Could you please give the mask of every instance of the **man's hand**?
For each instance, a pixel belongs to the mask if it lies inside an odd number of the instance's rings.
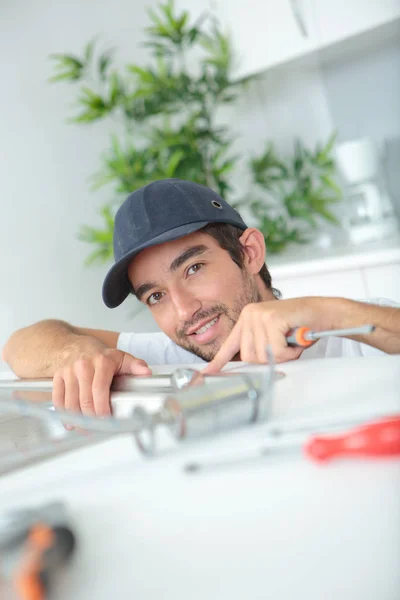
[[[111,414],[110,391],[112,380],[115,375],[150,375],[151,371],[146,362],[120,350],[108,348],[100,342],[92,338],[90,341],[86,338],[84,345],[80,350],[74,350],[54,373],[52,398],[54,406],[59,409],[80,412],[87,415],[106,416]]]
[[[216,373],[240,351],[240,361],[260,364],[267,363],[267,345],[271,348],[275,360],[277,363],[298,359],[305,348],[291,347],[287,345],[286,336],[289,331],[298,326],[316,326],[321,329],[318,322],[317,298],[294,299],[256,303],[245,306],[236,324],[216,355],[203,371],[209,374]]]
[[[375,329],[372,333],[345,337],[361,342],[388,353],[400,353],[400,309],[396,306],[383,306],[337,297],[304,297],[284,300],[255,303],[245,306],[236,324],[216,355],[203,371],[210,374],[216,373],[239,352],[241,361],[253,363],[267,363],[266,346],[270,346],[276,363],[298,359],[305,349],[287,346],[286,336],[293,328],[304,326],[317,331],[352,328],[368,324],[374,325]]]

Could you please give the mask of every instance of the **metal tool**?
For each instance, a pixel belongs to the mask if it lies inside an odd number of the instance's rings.
[[[111,392],[116,391],[122,391],[137,392],[143,394],[167,393],[175,390],[171,374],[160,374],[148,376],[128,376],[122,375],[114,377],[111,387]],[[53,383],[53,378],[35,379],[27,379],[0,379],[0,389],[6,388],[13,389],[17,387],[21,390],[44,391],[52,391]]]
[[[0,403],[0,412],[69,425],[82,429],[91,434],[84,436],[76,432],[68,433],[64,432],[63,438],[54,439],[43,443],[18,448],[18,452],[3,453],[0,459],[0,475],[71,450],[101,442],[114,435],[133,434],[141,451],[147,454],[154,454],[156,447],[155,430],[160,426],[167,426],[176,439],[180,441],[218,432],[268,418],[274,377],[273,359],[270,353],[271,364],[255,373],[236,373],[231,376],[204,376],[195,371],[188,373],[182,379],[182,373],[177,373],[174,385],[176,391],[166,396],[160,409],[155,412],[149,412],[142,407],[136,406],[130,418],[123,419],[90,417],[82,414],[59,410],[50,410],[48,406],[29,402],[28,391],[19,391],[19,400],[12,397],[13,390],[9,388],[4,390]],[[42,391],[45,399],[51,400],[51,391]]]
[[[325,331],[314,331],[306,327],[298,327],[292,330],[286,335],[286,339],[289,346],[307,347],[313,344],[313,342],[321,338],[333,336],[338,337],[367,334],[373,332],[376,326],[371,325],[365,325],[363,326],[344,329],[340,329]]]
[[[53,587],[60,568],[66,564],[72,555],[76,544],[76,539],[68,519],[64,505],[58,502],[34,509],[25,509],[13,511],[0,516],[0,581],[2,598],[12,597],[21,600],[45,600]]]
[[[154,415],[147,414],[142,407],[136,407],[132,415],[142,422],[142,427],[135,435],[139,448],[146,454],[154,454],[155,446],[153,419],[157,419],[161,422],[168,425],[172,433],[177,440],[193,439],[213,434],[256,422],[264,421],[269,417],[271,405],[274,376],[273,368],[271,363],[261,372],[252,374],[238,373],[230,377],[204,377],[199,373],[195,374],[185,388],[167,396],[160,411]],[[273,360],[270,352],[269,361]]]
[[[127,375],[118,375],[114,377],[110,390],[111,392],[128,392],[144,394],[159,394],[172,393],[187,386],[190,383],[194,383],[193,378],[204,383],[209,376],[202,375],[200,371],[186,367],[179,367],[169,374],[153,374],[149,376],[145,376],[137,375],[133,376]],[[53,379],[49,378],[37,379],[17,379],[0,379],[0,391],[3,389],[17,389],[23,391],[51,391],[53,386]],[[242,373],[230,370],[212,376],[215,383],[228,377],[236,376]],[[283,372],[274,371],[275,378],[283,377]]]
[[[194,473],[210,469],[244,465],[260,459],[273,456],[277,457],[282,453],[298,453],[301,448],[305,456],[316,462],[323,462],[338,458],[348,458],[359,457],[363,458],[394,457],[400,457],[400,415],[382,417],[372,422],[365,422],[343,432],[343,424],[341,433],[332,434],[332,430],[340,428],[340,423],[333,423],[328,427],[322,428],[326,432],[317,436],[297,432],[283,435],[282,440],[276,439],[276,435],[266,439],[263,445],[240,453],[213,457],[213,460],[194,461],[184,464],[184,470],[189,473]],[[327,433],[331,429],[331,436]]]

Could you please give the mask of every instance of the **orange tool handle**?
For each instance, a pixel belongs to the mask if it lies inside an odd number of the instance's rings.
[[[311,346],[314,342],[313,340],[307,339],[306,335],[311,331],[310,328],[302,326],[304,327],[298,327],[290,331],[286,336],[287,345],[291,346],[302,347],[307,347]]]
[[[48,589],[58,567],[68,559],[74,550],[75,542],[75,537],[71,529],[63,525],[51,527],[44,523],[37,522],[30,530],[22,550],[21,560],[17,564],[13,579],[14,589],[19,600],[45,600],[48,596]]]
[[[338,457],[351,457],[355,456],[364,457],[389,457],[400,456],[400,415],[399,415],[359,427],[341,435],[335,436],[317,436],[310,439],[305,445],[304,450],[307,456],[317,461],[326,461]]]
[[[40,576],[43,565],[43,555],[51,546],[54,542],[54,535],[52,529],[44,524],[38,522],[31,530],[28,536],[24,549],[20,566],[15,576],[14,584],[17,595],[20,600],[45,600],[47,595],[45,585]]]

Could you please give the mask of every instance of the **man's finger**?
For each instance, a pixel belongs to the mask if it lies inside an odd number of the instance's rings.
[[[258,329],[255,331],[254,340],[257,358],[257,364],[268,364],[267,350],[268,342],[268,338],[265,333],[263,329]]]
[[[100,356],[95,365],[95,369],[92,388],[93,399],[96,415],[101,416],[108,416],[111,414],[110,395],[110,389],[113,377],[115,373],[115,363],[107,359],[103,356]]]
[[[65,383],[63,378],[61,374],[56,373],[53,379],[52,400],[54,407],[58,410],[65,410]],[[64,428],[69,431],[73,430],[74,427],[63,423]]]
[[[53,378],[52,401],[56,409],[63,410],[65,407],[65,386],[63,378],[60,374],[56,373]]]
[[[217,353],[213,360],[202,370],[203,373],[210,374],[218,373],[237,353],[240,349],[241,328],[236,325]]]
[[[79,395],[80,407],[83,414],[91,416],[95,414],[94,402],[92,392],[92,386],[94,374],[94,367],[90,360],[82,359],[75,364],[75,371],[78,379],[79,389]]]
[[[279,363],[297,359],[301,354],[304,348],[294,347],[288,346],[286,337],[281,331],[270,328],[268,332],[269,341],[272,353],[274,357],[275,362]]]
[[[278,357],[276,357],[276,362],[279,363],[291,361],[298,359],[301,355],[305,349],[306,348],[296,347],[290,347],[288,346],[280,353]]]
[[[258,363],[256,350],[254,330],[251,326],[246,326],[242,332],[240,343],[240,355],[241,361],[251,363]]]
[[[263,334],[266,340],[266,347],[268,342],[270,348],[275,362],[279,360],[279,358],[282,354],[287,348],[287,344],[285,336],[278,330],[270,326],[267,333],[266,329],[267,328],[263,329]]]
[[[144,360],[136,358],[132,356],[126,355],[123,360],[123,362],[120,373],[127,371],[129,374],[136,375],[151,375],[152,372],[148,365]]]
[[[79,395],[79,387],[77,378],[72,370],[68,370],[64,375],[65,393],[65,410],[76,412],[80,412]]]

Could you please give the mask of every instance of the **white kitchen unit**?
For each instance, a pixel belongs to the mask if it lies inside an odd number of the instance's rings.
[[[325,47],[331,44],[343,41],[351,37],[371,30],[396,20],[400,18],[400,0],[371,0],[367,2],[363,0],[312,0],[314,16],[314,30],[317,37],[316,43],[321,47]]]
[[[364,269],[365,284],[369,297],[376,297],[380,296],[394,299],[400,302],[400,262],[396,263],[384,264],[377,266],[371,266]]]
[[[310,52],[316,48],[316,36],[311,29],[313,22],[309,1],[302,3],[295,2],[288,0],[216,0],[215,5],[215,14],[220,20],[223,27],[228,29],[232,37],[233,47],[238,60],[233,70],[233,78],[239,78],[249,76]]]
[[[394,239],[390,242],[379,242],[362,246],[343,247],[326,251],[311,249],[290,258],[284,257],[267,259],[274,286],[282,292],[284,298],[308,296],[338,296],[356,299],[383,297],[396,301],[400,303],[400,239]]]
[[[228,31],[231,35],[234,50],[237,61],[232,71],[233,78],[238,79],[257,74],[300,57],[328,49],[331,45],[349,40],[362,33],[376,30],[385,25],[399,21],[400,32],[400,0],[371,0],[370,4],[363,0],[267,0],[200,0],[188,4],[187,0],[178,0],[176,5],[180,9],[187,9],[194,18],[205,11],[211,11],[219,20],[224,32]]]

